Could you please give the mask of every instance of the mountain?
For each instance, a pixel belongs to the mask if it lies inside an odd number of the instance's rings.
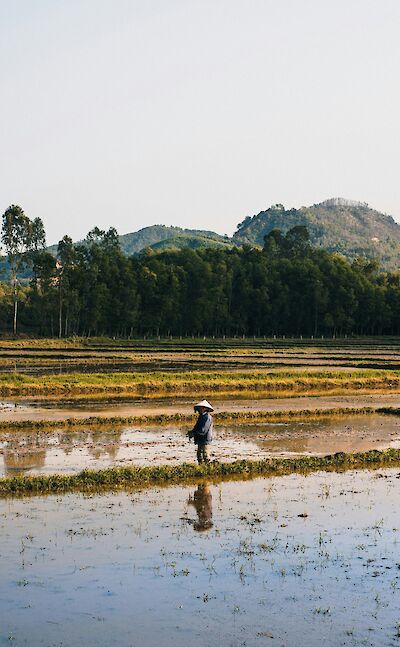
[[[166,249],[180,249],[184,247],[190,247],[194,248],[207,246],[208,241],[211,247],[218,243],[222,245],[232,244],[230,237],[220,235],[212,231],[184,229],[176,226],[156,225],[152,225],[131,233],[120,235],[119,240],[122,251],[128,256],[136,255],[146,248],[153,248],[163,252]],[[47,248],[49,252],[55,255],[57,254],[57,243]],[[167,241],[176,241],[168,244]]]
[[[333,198],[308,207],[294,208],[286,210],[283,205],[277,204],[253,216],[247,217],[238,227],[232,238],[209,231],[185,229],[173,226],[155,225],[143,228],[138,231],[119,236],[122,251],[128,256],[139,254],[142,250],[150,248],[155,252],[177,250],[189,247],[193,249],[208,247],[228,247],[234,245],[248,244],[262,247],[265,235],[276,228],[284,232],[297,225],[305,225],[309,231],[312,245],[334,252],[339,252],[351,260],[358,256],[379,259],[382,269],[397,270],[400,266],[400,225],[391,217],[371,208],[365,203],[352,201],[339,198]],[[48,248],[55,256],[57,252],[57,245]],[[0,261],[0,270],[6,268],[6,264]]]
[[[400,265],[400,225],[391,217],[371,208],[365,203],[352,201],[339,198],[333,198],[312,206],[286,210],[280,203],[252,217],[248,217],[239,224],[232,241],[237,244],[249,243],[262,246],[266,234],[276,228],[285,232],[297,224],[306,226],[310,234],[311,243],[315,246],[323,248],[331,252],[340,252],[351,260],[357,256],[378,258],[385,269],[398,269]]]
[[[198,235],[181,234],[174,237],[162,240],[145,249],[150,249],[156,252],[171,251],[175,251],[187,248],[193,249],[208,248],[225,248],[234,246],[231,239],[222,237],[218,238],[209,237]]]
[[[180,249],[184,247],[205,247],[208,242],[210,246],[215,246],[215,244],[225,245],[230,242],[229,238],[210,231],[183,229],[179,227],[160,225],[153,225],[139,230],[139,231],[119,236],[121,247],[124,253],[129,256],[137,254],[142,250],[149,247],[161,251],[168,249]]]

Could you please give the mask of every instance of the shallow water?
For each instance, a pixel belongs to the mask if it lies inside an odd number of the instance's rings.
[[[169,464],[195,461],[195,446],[185,436],[188,426],[126,427],[90,427],[86,428],[65,429],[0,431],[0,476],[10,476],[30,474],[73,473],[86,468],[95,469],[133,464],[142,465]],[[372,415],[321,419],[298,422],[265,424],[215,425],[214,441],[211,447],[211,458],[221,461],[231,461],[239,459],[258,459],[274,456],[323,455],[340,451],[351,452],[400,447],[400,417]]]
[[[100,417],[153,415],[181,413],[190,415],[193,411],[194,398],[190,396],[175,396],[167,395],[163,397],[140,396],[130,397],[113,397],[103,396],[77,399],[53,398],[15,398],[0,400],[0,420],[18,421],[23,420],[64,420],[68,418],[84,418],[92,416]],[[267,397],[260,392],[245,392],[235,396],[219,394],[212,395],[199,393],[198,400],[205,396],[211,401],[216,411],[244,412],[251,411],[297,411],[323,409],[375,407],[400,407],[400,394],[394,390],[389,393],[387,389],[380,392],[337,395],[327,395],[280,397]]]
[[[400,474],[394,469],[372,472],[320,473],[305,477],[300,475],[212,485],[205,482],[195,486],[88,496],[74,494],[0,502],[1,553],[0,570],[0,645],[60,645],[70,647],[78,645],[127,646],[249,646],[270,645],[274,647],[369,645],[376,647],[399,645],[399,581]]]

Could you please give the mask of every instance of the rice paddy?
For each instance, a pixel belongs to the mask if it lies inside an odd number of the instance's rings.
[[[110,425],[103,424],[74,427],[27,427],[18,430],[6,429],[0,432],[0,476],[14,477],[38,475],[67,474],[76,474],[85,469],[95,470],[131,466],[179,465],[191,463],[195,456],[194,445],[186,438],[187,425],[152,426]],[[301,419],[273,420],[266,423],[218,423],[210,453],[211,460],[226,463],[240,461],[264,460],[270,458],[297,458],[303,456],[324,456],[328,454],[363,452],[374,450],[397,449],[400,445],[400,416],[370,414],[336,416],[311,416]]]
[[[277,339],[185,339],[177,340],[4,340],[0,341],[0,512],[2,537],[0,591],[0,645],[175,645],[265,645],[293,647],[300,645],[396,645],[399,639],[398,512],[400,461],[400,341],[396,339],[291,340]],[[214,404],[215,435],[209,464],[195,465],[195,448],[184,436],[194,423],[193,403],[205,397]]]
[[[266,395],[276,393],[284,395],[294,393],[311,394],[329,392],[339,393],[349,391],[384,389],[400,389],[400,371],[380,371],[372,370],[337,371],[332,373],[326,371],[309,374],[305,372],[287,373],[288,372],[268,373],[251,371],[245,372],[181,372],[113,373],[69,374],[38,376],[31,376],[18,373],[0,375],[0,396],[43,395],[56,395],[61,396],[102,393],[143,394],[147,392],[158,393],[191,394],[194,398],[199,391],[218,392],[233,394],[251,390],[260,391]]]

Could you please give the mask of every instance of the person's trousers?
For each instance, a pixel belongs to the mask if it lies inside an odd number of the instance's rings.
[[[209,462],[209,449],[208,445],[204,444],[200,445],[200,443],[197,447],[197,459],[199,464]]]

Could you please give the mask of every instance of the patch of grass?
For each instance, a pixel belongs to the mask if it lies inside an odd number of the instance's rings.
[[[119,467],[102,470],[85,470],[76,475],[22,476],[0,479],[0,497],[59,493],[74,491],[88,492],[99,491],[109,491],[124,488],[141,488],[154,485],[164,485],[190,482],[206,478],[221,480],[225,478],[254,478],[260,476],[284,475],[296,472],[305,473],[316,471],[342,471],[350,469],[373,468],[384,466],[400,466],[400,449],[389,449],[384,451],[373,450],[354,454],[341,452],[323,457],[317,456],[307,456],[296,458],[270,458],[259,461],[241,460],[230,463],[215,462],[199,465],[193,464],[148,466],[144,467],[137,466]]]
[[[245,391],[281,392],[308,394],[344,389],[360,390],[365,389],[400,388],[400,371],[370,370],[303,372],[284,372],[274,373],[254,371],[190,372],[165,372],[131,373],[119,372],[86,374],[82,373],[38,376],[33,376],[17,373],[0,375],[0,396],[35,395],[62,395],[96,393],[124,393],[129,394],[152,393],[197,394],[201,392],[214,392],[239,393]]]

